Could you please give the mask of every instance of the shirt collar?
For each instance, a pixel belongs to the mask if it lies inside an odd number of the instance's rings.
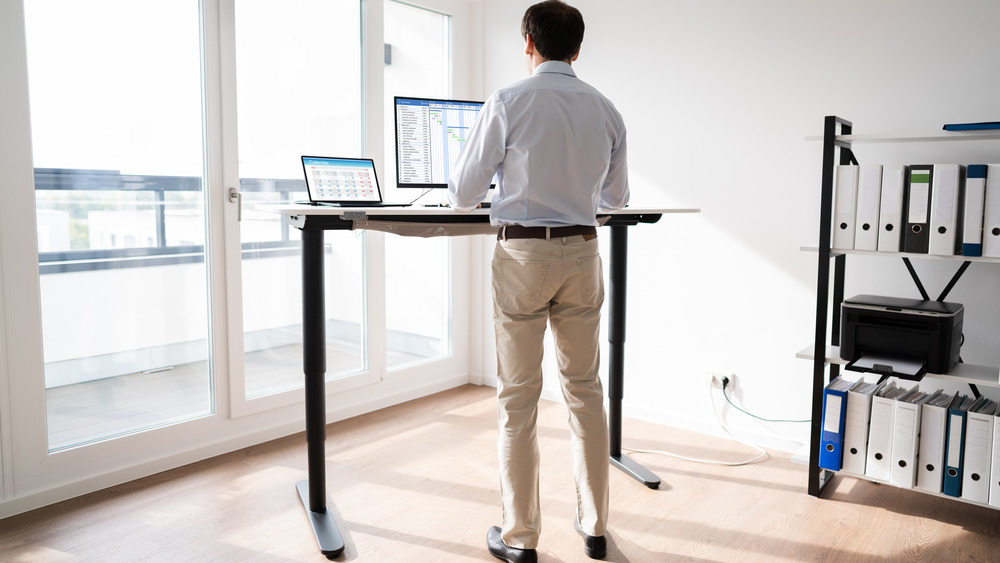
[[[542,73],[556,73],[568,75],[576,78],[576,75],[571,66],[571,65],[563,61],[557,61],[551,60],[540,63],[535,69],[534,72],[535,75]]]

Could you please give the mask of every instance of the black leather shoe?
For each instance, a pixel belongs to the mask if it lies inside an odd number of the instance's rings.
[[[605,536],[591,536],[585,533],[581,528],[578,522],[574,522],[574,526],[576,530],[584,539],[584,550],[586,555],[593,559],[602,559],[606,556],[607,550],[606,540]]]
[[[489,551],[493,556],[509,563],[537,563],[537,553],[535,549],[522,549],[510,547],[505,544],[501,535],[501,527],[494,526],[489,529],[487,536],[487,543]]]

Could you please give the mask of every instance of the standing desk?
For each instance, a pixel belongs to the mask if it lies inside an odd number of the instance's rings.
[[[298,204],[294,205],[265,205],[258,208],[286,216],[290,224],[301,230],[303,301],[303,368],[305,380],[305,414],[309,479],[297,483],[296,487],[311,523],[321,552],[330,559],[339,556],[346,546],[327,504],[325,464],[326,415],[325,396],[326,349],[326,324],[324,278],[324,231],[368,229],[400,234],[406,236],[451,236],[475,234],[496,234],[497,229],[489,225],[489,209],[479,209],[463,213],[449,208],[416,206],[404,207],[350,208]],[[699,213],[698,209],[656,208],[627,208],[598,219],[611,230],[609,263],[608,322],[610,360],[608,374],[610,463],[650,488],[657,489],[661,480],[646,468],[621,453],[621,434],[624,362],[627,250],[627,228],[642,223],[656,223],[664,213]]]

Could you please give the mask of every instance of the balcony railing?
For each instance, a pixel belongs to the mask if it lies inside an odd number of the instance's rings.
[[[152,207],[156,244],[121,248],[78,248],[69,250],[49,251],[42,249],[39,253],[40,275],[119,268],[145,267],[200,262],[205,260],[205,246],[200,244],[168,244],[168,193],[202,193],[201,177],[123,174],[115,170],[36,168],[34,176],[36,192],[87,192],[148,193],[151,197],[136,204]],[[281,216],[280,235],[271,240],[245,242],[241,244],[243,259],[295,255],[298,251],[298,242],[292,239],[290,227],[285,217]],[[304,180],[278,179],[240,179],[240,190],[252,199],[252,194],[272,193],[277,195],[276,203],[292,201],[292,194],[305,192]],[[98,200],[83,203],[102,203]]]

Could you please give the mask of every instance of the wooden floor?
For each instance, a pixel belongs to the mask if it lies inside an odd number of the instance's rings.
[[[709,466],[651,454],[632,455],[664,480],[659,490],[650,490],[613,469],[608,561],[626,562],[683,561],[1000,561],[1000,511],[848,478],[837,478],[821,500],[806,495],[806,467],[791,463],[788,454],[775,453],[763,462],[741,467]],[[0,561],[244,561],[277,562],[322,561],[293,484],[307,475],[303,434],[298,434],[0,521]],[[467,386],[328,426],[328,486],[331,508],[348,545],[340,560],[390,562],[495,561],[485,549],[486,530],[500,521],[495,447],[495,389]],[[584,561],[582,541],[573,530],[574,498],[564,406],[543,401],[540,411],[543,528],[539,553],[541,561]],[[726,440],[625,419],[625,447],[674,451],[683,455],[732,461],[752,456],[744,447]]]

